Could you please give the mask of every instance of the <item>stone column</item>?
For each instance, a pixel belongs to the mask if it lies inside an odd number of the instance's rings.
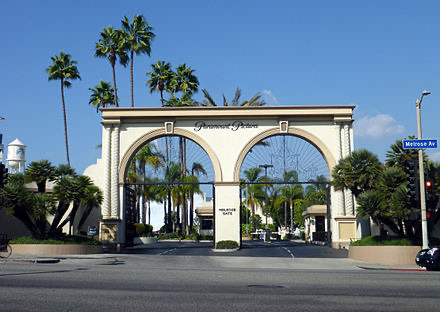
[[[232,183],[222,182],[220,183],[215,183],[215,243],[225,240],[237,241],[239,245],[241,240],[240,233],[240,199],[239,195],[240,189],[239,183],[231,182]]]
[[[344,194],[342,191],[335,191],[333,187],[332,188],[332,198],[334,199],[334,203],[333,202],[331,203],[336,205],[334,212],[335,210],[336,214],[332,214],[332,217],[339,216],[343,216],[345,215],[345,211]],[[336,124],[336,135],[337,155],[338,159],[336,160],[339,161],[342,157],[343,159],[343,152],[341,136],[341,132],[342,128],[340,124]]]
[[[111,217],[115,219],[120,219],[120,211],[119,190],[119,178],[118,174],[119,164],[119,138],[120,132],[119,134],[120,129],[119,124],[115,124],[113,128],[111,139],[112,143],[111,148]]]
[[[103,128],[102,151],[102,156],[104,164],[104,179],[103,200],[102,209],[101,211],[103,219],[110,218],[111,216],[111,180],[110,176],[111,160],[111,133],[112,125],[104,125]]]
[[[351,153],[351,142],[350,137],[351,139],[350,132],[350,123],[349,125],[348,123],[344,125],[344,157],[348,157]],[[351,190],[347,189],[344,190],[345,196],[345,210],[347,215],[353,216],[354,214],[353,196]]]

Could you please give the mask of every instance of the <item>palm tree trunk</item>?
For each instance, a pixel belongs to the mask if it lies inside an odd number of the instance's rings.
[[[294,202],[292,201],[290,201],[290,222],[291,220],[290,225],[291,230],[292,232],[294,221],[293,214],[294,206]]]
[[[148,224],[151,224],[151,204],[149,199],[148,202]]]
[[[119,107],[118,102],[117,89],[116,82],[115,67],[116,66],[112,65],[113,82],[114,88],[114,102],[116,107]]]
[[[193,210],[194,206],[194,194],[195,193],[191,192],[190,205],[189,217],[190,221],[189,230],[191,234],[193,232],[194,220],[194,214]]]
[[[287,202],[284,202],[284,223],[286,232],[287,234]],[[291,228],[290,231],[288,232],[291,232]]]
[[[164,215],[164,229],[165,233],[168,233],[168,222],[166,205],[166,201],[165,198],[163,203]]]
[[[65,141],[66,148],[67,162],[67,163],[70,168],[70,163],[69,152],[68,143],[67,124],[66,111],[65,107],[64,92],[63,85],[64,81],[65,80],[61,79],[61,94],[62,98],[63,114],[64,123]]]
[[[133,83],[133,64],[134,60],[133,59],[134,55],[134,51],[132,50],[131,49],[131,54],[130,71],[130,75],[131,93],[131,106],[134,107],[134,100]]]
[[[171,192],[169,189],[168,194],[168,213],[167,217],[168,227],[166,228],[171,229],[172,219],[172,209],[171,205],[172,207],[171,198]]]

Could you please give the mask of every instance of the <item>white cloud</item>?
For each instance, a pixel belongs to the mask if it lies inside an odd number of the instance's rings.
[[[268,104],[278,104],[278,102],[277,98],[273,95],[271,90],[266,90],[266,89],[262,92],[265,99]]]
[[[361,118],[354,123],[354,135],[361,137],[370,137],[376,139],[389,135],[393,135],[400,134],[404,132],[404,126],[398,124],[394,118],[389,115],[383,114],[379,114],[373,117],[368,117],[368,116]]]

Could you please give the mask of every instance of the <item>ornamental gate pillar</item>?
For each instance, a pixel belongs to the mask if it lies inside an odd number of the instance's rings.
[[[217,182],[215,185],[215,237],[215,243],[225,240],[237,241],[240,245],[240,195],[240,186],[239,182]]]

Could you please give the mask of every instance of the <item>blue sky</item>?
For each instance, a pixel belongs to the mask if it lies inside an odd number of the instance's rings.
[[[59,82],[48,82],[45,69],[51,64],[50,57],[63,50],[77,61],[82,81],[73,81],[73,86],[65,92],[67,110],[71,164],[80,172],[100,158],[100,150],[95,148],[101,141],[100,115],[88,103],[91,88],[101,80],[111,81],[111,68],[107,60],[93,57],[94,47],[103,28],[112,25],[119,29],[121,20],[126,14],[130,19],[136,14],[143,14],[154,29],[156,37],[152,44],[151,58],[146,55],[135,57],[135,106],[160,106],[159,94],[150,95],[145,85],[150,65],[160,59],[170,62],[175,66],[185,62],[195,70],[202,88],[208,89],[214,99],[221,103],[222,94],[231,99],[237,87],[243,90],[242,99],[249,98],[257,92],[264,94],[268,105],[357,105],[355,112],[355,149],[366,148],[377,154],[383,161],[387,148],[396,140],[416,133],[416,100],[425,88],[433,93],[424,99],[422,110],[424,138],[439,138],[440,88],[440,2],[434,1],[229,1],[3,1],[0,5],[0,31],[2,42],[0,53],[0,116],[7,118],[0,121],[0,131],[5,145],[17,138],[27,145],[27,161],[46,159],[57,165],[66,162]],[[122,106],[130,106],[129,83],[129,69],[117,66],[118,95]],[[438,149],[431,152],[431,158],[440,160],[440,153]],[[195,98],[202,101],[201,91]]]

